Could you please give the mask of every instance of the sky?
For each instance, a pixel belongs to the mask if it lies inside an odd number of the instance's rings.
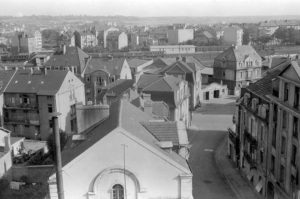
[[[262,16],[285,15],[300,15],[300,0],[0,0],[0,15],[5,16],[43,15],[81,15],[104,16],[112,16],[116,15],[145,17],[158,16],[189,16],[193,17],[212,16]]]

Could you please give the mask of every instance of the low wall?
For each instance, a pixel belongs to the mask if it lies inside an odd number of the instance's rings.
[[[21,181],[22,176],[26,176],[28,180],[28,182],[32,183],[35,182],[45,182],[47,181],[49,176],[55,172],[55,168],[54,165],[49,165],[21,166],[15,165],[11,168],[12,174],[12,180],[15,181]]]

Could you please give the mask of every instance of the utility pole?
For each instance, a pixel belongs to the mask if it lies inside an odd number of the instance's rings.
[[[62,169],[62,164],[61,153],[60,136],[58,122],[58,116],[61,114],[57,112],[55,112],[50,115],[53,125],[53,131],[55,139],[56,157],[56,179],[58,194],[58,199],[64,199],[64,190],[63,186]]]
[[[122,144],[123,148],[123,155],[124,159],[123,157],[124,161],[123,164],[124,164],[123,168],[125,168],[123,169],[124,173],[124,199],[127,199],[127,195],[126,180],[126,172],[125,174],[126,170],[125,169],[126,169],[125,165],[126,167],[126,148],[129,147],[125,144]]]

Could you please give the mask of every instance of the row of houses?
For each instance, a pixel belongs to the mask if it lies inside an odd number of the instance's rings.
[[[228,155],[233,160],[256,190],[263,198],[299,198],[300,192],[299,174],[300,164],[300,149],[299,145],[300,141],[300,68],[298,62],[287,59],[285,61],[277,64],[267,71],[261,79],[243,89],[237,104],[237,108],[234,119],[235,123],[233,127],[228,129]]]

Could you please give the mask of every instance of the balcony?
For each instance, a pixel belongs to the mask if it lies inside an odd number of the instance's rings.
[[[4,118],[4,122],[7,124],[15,124],[28,125],[32,125],[39,126],[40,124],[39,120],[26,119],[16,118]]]
[[[228,129],[228,137],[235,146],[238,142],[238,137],[236,133],[231,130],[233,129],[229,128]]]
[[[258,145],[258,143],[256,139],[248,132],[249,131],[245,129],[244,132],[244,138],[249,141],[250,144],[253,149],[257,149]]]
[[[6,105],[6,104],[2,107],[5,109],[14,109],[29,110],[38,110],[37,106],[31,105],[33,104],[29,104],[21,103],[23,104],[10,105]]]
[[[250,169],[257,169],[257,165],[256,160],[252,158],[250,154],[245,150],[244,151],[244,157],[246,161],[247,161],[250,166]]]

